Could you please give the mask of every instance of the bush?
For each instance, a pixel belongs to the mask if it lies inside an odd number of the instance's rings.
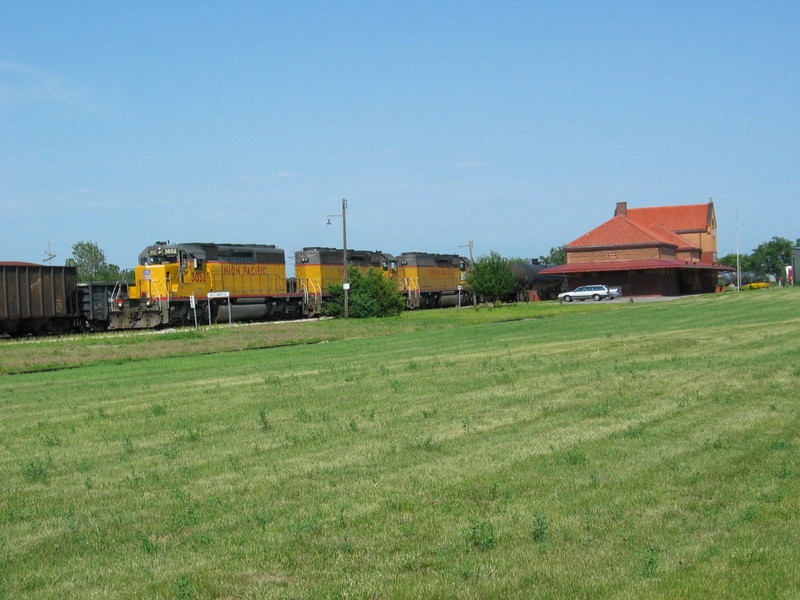
[[[513,292],[516,283],[510,260],[502,257],[499,253],[492,251],[489,255],[478,258],[471,266],[468,278],[468,288],[471,293],[488,301],[497,301],[507,296]]]
[[[350,267],[349,316],[355,318],[397,316],[405,310],[405,300],[399,292],[396,282],[385,278],[378,269],[370,268],[365,274],[354,267]],[[330,296],[323,309],[323,314],[330,316],[344,316],[344,287],[340,284],[328,287]]]

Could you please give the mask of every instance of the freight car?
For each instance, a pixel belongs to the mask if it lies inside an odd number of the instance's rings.
[[[69,330],[78,312],[73,304],[75,291],[77,290],[77,273],[74,267],[39,265],[31,263],[11,263],[5,262],[0,264],[0,334],[17,335],[53,333]]]
[[[0,267],[0,335],[16,336],[58,334],[70,332],[103,330],[108,327],[109,311],[109,302],[116,284],[95,282],[88,284],[77,284],[77,267],[44,265],[18,262],[1,262]]]

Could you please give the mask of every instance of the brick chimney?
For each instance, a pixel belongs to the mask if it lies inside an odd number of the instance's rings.
[[[616,208],[614,216],[618,216],[627,217],[627,202],[617,202]]]

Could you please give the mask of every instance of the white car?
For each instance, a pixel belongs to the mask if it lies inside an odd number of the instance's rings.
[[[602,285],[587,285],[581,286],[572,291],[558,294],[558,299],[567,302],[574,300],[586,300],[591,298],[596,301],[600,301],[604,299],[611,299],[621,296],[621,289]]]

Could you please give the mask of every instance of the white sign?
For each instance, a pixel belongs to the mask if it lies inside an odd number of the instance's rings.
[[[192,294],[189,299],[190,303],[190,306],[193,310],[196,306],[195,301],[195,296]]]
[[[349,290],[350,288],[350,283],[343,283],[343,289],[345,290]]]
[[[228,291],[222,291],[218,292],[209,292],[207,295],[208,298],[229,298],[230,296],[230,292]]]

